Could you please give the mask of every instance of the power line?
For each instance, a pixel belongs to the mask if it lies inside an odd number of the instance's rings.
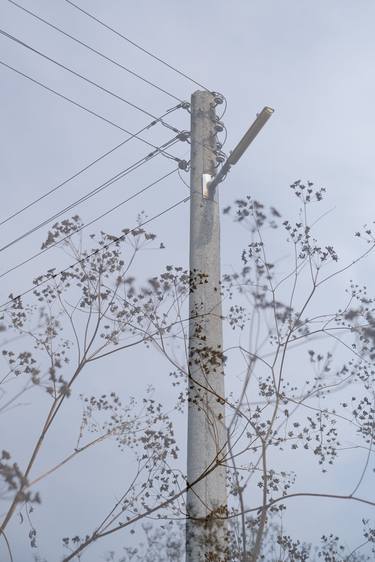
[[[76,178],[91,167],[133,139],[146,130],[157,124],[165,116],[171,112],[181,107],[182,106],[178,105],[170,109],[157,119],[153,121],[129,137],[106,152],[62,182],[34,200],[29,203],[0,222],[0,226],[1,226],[42,200],[59,189],[64,186],[69,182]]]
[[[179,168],[178,170],[178,174],[179,178],[185,186],[190,192],[190,185],[186,182],[185,181],[181,175],[180,170]],[[188,164],[189,168],[190,166],[190,161]]]
[[[161,87],[132,70],[87,44],[81,40],[77,38],[33,12],[24,7],[13,0],[7,0],[12,4],[22,10],[36,19],[42,22],[50,27],[84,47],[120,68],[124,70],[160,91],[166,94],[172,98],[178,101],[182,102],[182,100],[170,92]]]
[[[48,91],[69,102],[92,115],[110,124],[124,132],[132,136],[132,133],[126,129],[92,110],[89,109],[81,104],[62,94],[53,89],[39,81],[35,79],[15,68],[1,60],[0,59],[0,64],[5,67],[11,70],[34,83],[37,84]],[[156,149],[158,147],[144,139],[134,134],[133,137],[142,142]],[[178,158],[169,153],[164,151],[163,155],[174,160],[178,161]]]
[[[115,238],[108,243],[93,251],[82,259],[78,260],[71,265],[61,270],[55,274],[49,274],[47,278],[35,283],[34,286],[7,301],[0,306],[4,307],[8,305],[45,284],[50,280],[60,276],[64,273],[75,267],[77,265],[83,263],[91,257],[109,248],[113,244],[124,240],[127,235],[136,231],[140,228],[150,223],[176,208],[183,203],[187,202],[191,198],[189,196],[180,200],[144,222],[129,230],[127,233]]]
[[[118,173],[114,176],[64,208],[20,236],[0,248],[0,253],[42,228],[54,220],[58,219],[62,215],[67,212],[96,195],[116,182],[131,173],[159,154],[161,149],[160,149],[144,157]],[[179,140],[175,138],[161,146],[161,148],[167,145],[171,146]],[[1,278],[6,274],[1,274],[0,277]]]
[[[0,276],[2,278],[38,257],[59,244],[64,241],[68,239],[75,234],[81,231],[117,209],[138,196],[165,179],[170,176],[178,170],[178,168],[176,168],[159,178],[137,192],[105,212],[100,215],[89,222],[76,229],[72,234],[68,235],[57,241],[49,245],[38,252],[34,254],[25,260],[17,264],[2,274]]]
[[[185,73],[168,63],[164,60],[154,54],[141,46],[101,20],[79,6],[70,0],[64,0],[69,4],[87,16],[101,25],[114,33],[135,47],[153,58],[175,72],[189,80],[193,83],[205,90],[210,91],[208,88],[201,84]]]
[[[121,96],[90,79],[60,62],[42,52],[16,37],[1,29],[0,30],[0,34],[44,58],[59,67],[82,79],[91,85],[93,85],[102,91],[123,102],[135,109],[154,119],[157,117],[153,114]],[[162,124],[175,132],[179,132],[176,128],[162,120]],[[176,98],[179,102],[178,98]]]

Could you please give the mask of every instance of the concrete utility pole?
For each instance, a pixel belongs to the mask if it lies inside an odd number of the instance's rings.
[[[189,363],[188,443],[187,452],[187,476],[189,485],[199,479],[187,492],[187,507],[189,518],[187,524],[187,562],[200,562],[205,560],[211,551],[218,556],[217,560],[225,560],[226,542],[226,521],[217,519],[225,516],[227,503],[226,486],[226,471],[224,466],[214,466],[225,456],[226,433],[225,429],[224,380],[222,360],[223,340],[222,331],[220,281],[220,254],[219,207],[216,192],[208,186],[215,174],[217,142],[216,131],[215,99],[212,93],[197,91],[191,97],[191,188],[190,211],[190,268],[193,286],[190,294]],[[202,476],[213,467],[216,467],[206,476]]]
[[[186,562],[202,562],[208,560],[223,562],[228,559],[227,544],[227,524],[225,518],[227,511],[226,470],[220,463],[226,455],[225,401],[223,359],[222,315],[220,281],[220,226],[218,196],[216,187],[236,163],[272,114],[273,110],[268,107],[264,108],[215,176],[217,141],[216,95],[206,91],[197,91],[191,97],[191,185],[190,214],[190,267],[192,284],[189,303],[190,311],[189,340],[189,382],[187,476],[189,486],[187,496],[187,510],[188,514],[186,542]]]

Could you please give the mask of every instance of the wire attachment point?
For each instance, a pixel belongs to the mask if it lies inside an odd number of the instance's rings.
[[[191,132],[183,130],[185,131],[180,131],[177,137],[180,141],[185,142],[190,138],[190,133]]]
[[[178,160],[178,168],[182,170],[187,171],[189,170],[189,162],[185,160]]]
[[[224,96],[221,93],[213,91],[213,92],[210,93],[214,96],[214,102],[215,106],[223,104],[225,100]]]
[[[191,106],[190,102],[186,101],[184,101],[179,104],[179,105],[181,108],[189,111]]]

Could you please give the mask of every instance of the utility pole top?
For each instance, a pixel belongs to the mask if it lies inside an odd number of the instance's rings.
[[[192,112],[197,119],[192,119],[191,126],[191,136],[192,140],[191,149],[191,177],[195,177],[191,184],[191,188],[194,192],[198,190],[204,198],[210,198],[212,194],[208,188],[215,175],[217,163],[215,158],[216,144],[216,135],[217,131],[215,127],[217,120],[215,110],[216,103],[215,98],[215,94],[207,91],[197,91],[192,94],[191,102]],[[198,183],[197,177],[201,178]]]

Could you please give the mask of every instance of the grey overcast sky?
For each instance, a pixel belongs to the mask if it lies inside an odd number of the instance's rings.
[[[206,86],[225,95],[229,104],[224,119],[228,134],[225,150],[230,151],[264,104],[276,109],[273,117],[219,190],[223,206],[248,193],[287,214],[296,211],[287,187],[296,179],[308,179],[327,189],[325,209],[331,212],[320,222],[319,234],[335,245],[340,256],[348,262],[359,248],[352,234],[365,223],[375,220],[374,202],[375,58],[375,1],[369,0],[249,0],[157,1],[76,0],[78,4]],[[0,220],[58,184],[127,137],[124,132],[48,92],[0,64],[0,112],[1,120],[0,155],[2,200]],[[41,554],[50,562],[58,562],[61,552],[55,548],[57,537],[89,530],[95,521],[93,512],[121,492],[119,473],[127,471],[126,461],[109,448],[104,455],[93,453],[87,462],[95,464],[97,472],[68,467],[61,480],[52,478],[41,487],[42,496],[55,498],[41,506],[35,517],[48,528],[40,538]],[[178,101],[154,89],[54,31],[5,0],[0,0],[0,29],[158,116],[175,105]],[[20,4],[166,89],[179,98],[189,100],[195,86],[95,23],[62,0],[17,0]],[[88,84],[2,35],[0,39],[0,60],[82,104],[133,133],[149,123],[152,118]],[[153,149],[134,140],[31,209],[1,227],[2,246],[28,230]],[[173,177],[94,226],[115,233],[135,224],[137,212],[143,209],[150,217],[187,195],[187,187],[177,178]],[[150,163],[75,210],[87,222],[174,167],[173,163],[160,155]],[[154,228],[166,246],[163,262],[188,265],[188,207],[187,203],[154,223]],[[33,277],[48,267],[61,268],[69,264],[66,256],[56,249],[0,279],[1,303],[12,290],[15,295],[29,288]],[[15,449],[21,464],[27,455],[29,439],[15,412],[1,419],[4,447]],[[0,274],[38,251],[47,229],[41,230],[3,252]],[[60,427],[38,469],[44,470],[71,448],[71,435],[66,427]],[[222,226],[223,269],[231,268],[233,253],[242,246],[236,227],[225,219]],[[10,531],[16,562],[32,561],[25,532],[16,520]],[[135,393],[152,380],[153,359],[134,356],[130,370],[142,368],[144,382],[125,383]],[[109,363],[105,387],[98,372],[93,373],[93,386],[99,390],[114,388],[124,393],[122,382],[112,380],[113,372],[122,365]],[[174,133],[159,125],[144,133],[144,138],[157,145],[170,139]],[[86,559],[99,562],[104,551],[123,546],[122,537],[117,537],[93,551]],[[189,114],[181,110],[165,119],[181,128],[189,129]],[[352,275],[367,281],[372,279],[373,260],[362,263]],[[188,144],[181,143],[170,149],[176,156],[189,159]],[[342,506],[328,505],[327,519],[340,521]],[[356,541],[348,510],[340,528]],[[339,484],[345,484],[345,475],[356,470],[349,460],[339,473]],[[152,271],[152,258],[139,266],[142,275]],[[157,381],[160,392],[168,394],[168,377]],[[292,526],[299,533],[304,526],[297,511]],[[40,419],[28,419],[31,435],[38,430]],[[107,481],[106,490],[97,492],[97,478]],[[78,421],[79,408],[70,405],[72,420]],[[4,545],[0,545],[0,560],[6,560]],[[316,538],[313,524],[306,538]],[[77,501],[73,514],[69,502]],[[311,506],[312,517],[319,517]],[[334,288],[341,289],[339,280]]]

